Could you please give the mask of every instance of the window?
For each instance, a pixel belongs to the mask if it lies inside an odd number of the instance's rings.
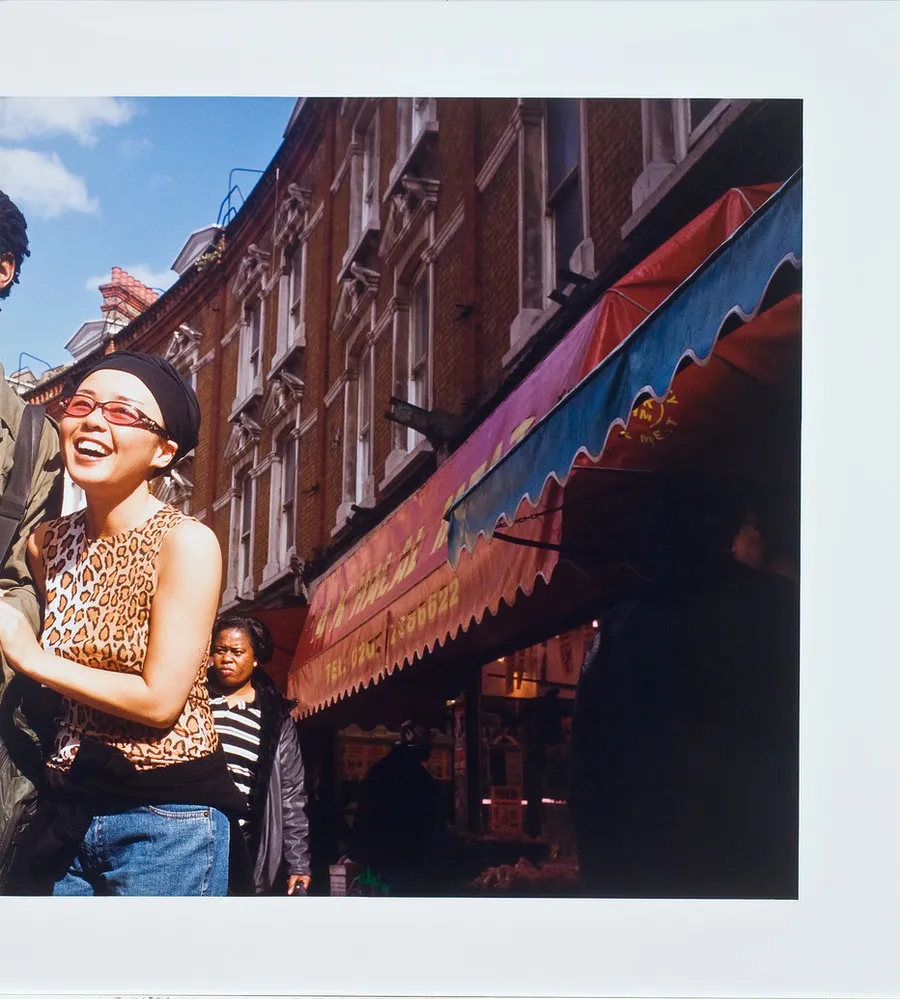
[[[241,362],[238,373],[238,401],[246,400],[256,390],[261,388],[261,361],[263,306],[261,298],[257,298],[254,302],[246,307],[241,335]]]
[[[237,529],[237,594],[242,595],[252,588],[252,542],[253,520],[253,479],[248,469],[242,473],[236,485],[238,491],[236,515]]]
[[[248,341],[247,362],[250,373],[251,385],[257,383],[260,369],[261,331],[262,304],[259,299],[249,311],[248,320]]]
[[[413,143],[422,132],[426,122],[430,120],[433,101],[426,98],[412,98],[412,126],[411,133]]]
[[[689,109],[689,133],[693,136],[699,128],[716,108],[720,105],[722,99],[716,98],[711,99],[691,99],[688,101]]]
[[[429,146],[429,139],[435,137],[438,131],[437,112],[437,101],[433,98],[415,97],[417,98],[397,98],[397,122],[396,153],[395,162],[389,174],[386,198],[403,193],[402,178],[407,175],[421,179],[419,171],[422,165],[423,152]]]
[[[378,184],[379,166],[378,148],[379,136],[377,108],[365,124],[357,124],[354,130],[352,159],[350,165],[350,196],[348,248],[343,261],[345,267],[358,258],[370,230],[377,230],[380,225]]]
[[[304,341],[304,312],[306,265],[306,242],[295,245],[289,253],[285,252],[283,272],[279,284],[279,317],[276,348],[276,357],[281,357],[291,346]]]
[[[378,196],[377,187],[378,174],[377,159],[377,118],[373,116],[365,132],[363,142],[364,143],[362,169],[362,202],[361,215],[364,230],[370,228],[373,215],[377,214],[377,200]]]
[[[570,283],[558,275],[558,270],[570,268],[570,260],[583,238],[581,183],[580,174],[580,120],[579,101],[574,99],[548,99],[546,103],[546,159],[547,181],[547,214],[552,219],[553,269],[553,286],[561,288]]]
[[[410,154],[425,131],[435,129],[435,102],[433,98],[399,98],[397,102],[397,162],[401,163]]]
[[[261,583],[264,588],[283,576],[290,567],[290,560],[296,546],[296,507],[299,440],[299,430],[293,425],[276,436],[271,457],[267,562],[262,568]]]
[[[371,348],[366,348],[360,356],[359,364],[357,394],[357,437],[355,469],[356,473],[355,494],[357,503],[361,503],[367,492],[367,484],[371,471],[372,407],[372,357]]]
[[[239,587],[242,591],[250,579],[252,570],[251,559],[252,529],[252,480],[248,473],[241,482],[240,510],[239,557],[238,567]]]
[[[295,546],[295,504],[297,469],[297,438],[289,434],[283,440],[279,449],[282,457],[281,468],[279,525],[278,534],[279,564],[286,565],[288,552]]]
[[[264,310],[265,280],[271,253],[256,244],[251,244],[240,263],[234,280],[233,291],[234,298],[242,304],[236,396],[230,418],[234,418],[251,404],[262,391],[261,370],[264,322]]]
[[[413,140],[413,105],[414,99],[408,98],[399,98],[397,102],[397,159],[398,163],[403,161],[410,151]]]
[[[635,226],[657,202],[662,195],[653,195],[660,188],[669,189],[674,181],[663,187],[671,175],[681,176],[696,159],[695,150],[714,123],[722,119],[726,112],[732,119],[748,102],[736,102],[718,98],[692,98],[688,99],[645,99],[641,101],[643,169],[632,187],[632,208],[635,215],[623,228],[623,235],[629,234]]]
[[[408,401],[414,405],[424,409],[429,408],[429,373],[430,309],[429,276],[427,272],[413,288],[410,303]],[[407,448],[412,449],[422,439],[422,435],[410,428]]]
[[[305,274],[306,243],[296,248],[291,260],[289,295],[290,308],[289,327],[289,342],[296,342],[303,323],[302,304]]]

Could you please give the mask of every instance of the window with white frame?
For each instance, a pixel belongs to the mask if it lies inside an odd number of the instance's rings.
[[[398,98],[397,103],[397,161],[400,165],[416,146],[425,131],[436,129],[435,99],[431,98],[417,97],[413,98]]]
[[[278,510],[278,561],[283,568],[287,563],[289,552],[295,547],[296,501],[298,440],[295,434],[287,433],[279,442],[278,452],[281,458]]]
[[[430,404],[429,387],[430,327],[431,327],[429,273],[427,269],[412,288],[410,299],[408,362],[409,366],[407,398],[410,403],[423,409],[428,409]],[[407,448],[411,450],[422,438],[421,434],[409,428]]]
[[[668,102],[672,123],[671,128],[672,146],[664,152],[675,165],[683,161],[729,103],[718,98],[710,99],[679,99]]]
[[[366,347],[362,352],[359,359],[357,390],[357,431],[355,469],[355,498],[357,503],[361,503],[366,495],[367,482],[371,474],[372,452],[372,347]]]
[[[363,228],[370,228],[373,215],[377,213],[378,192],[377,187],[378,183],[377,128],[377,116],[373,116],[365,132],[363,139],[362,183],[361,187],[362,199],[362,212]]]
[[[350,204],[348,260],[353,256],[353,252],[368,231],[379,228],[380,223],[379,208],[380,202],[378,190],[379,160],[379,122],[377,108],[364,125],[360,124],[354,133],[354,144],[356,151],[353,156],[350,173]]]
[[[267,585],[283,575],[290,568],[290,559],[296,548],[296,508],[299,443],[299,430],[294,424],[276,434],[271,460],[267,561],[262,570],[262,586]]]
[[[296,244],[284,253],[284,265],[279,284],[279,318],[277,334],[276,355],[281,356],[293,345],[304,340],[304,307],[305,301],[307,245],[305,241]]]
[[[691,138],[697,137],[707,127],[707,119],[712,119],[722,103],[721,98],[709,98],[705,99],[689,99],[687,103],[688,119],[688,131]]]
[[[267,292],[265,282],[271,251],[251,243],[240,263],[234,280],[233,291],[235,299],[241,303],[240,334],[236,393],[230,419],[247,409],[262,392],[262,359],[265,312],[264,296]]]
[[[196,450],[193,449],[180,459],[177,468],[169,468],[163,476],[156,480],[155,494],[160,500],[181,510],[186,514],[190,512],[194,476],[193,461]],[[196,393],[197,388],[199,356],[199,346],[201,339],[201,333],[186,324],[181,324],[173,334],[166,352],[165,356]]]
[[[237,525],[236,582],[236,589],[239,596],[252,589],[252,561],[254,481],[249,469],[245,469],[237,480],[237,498],[236,521]]]
[[[681,166],[711,127],[734,102],[718,98],[690,98],[686,99],[645,99],[641,101],[643,169],[632,188],[632,207],[635,212],[671,174],[685,170],[689,164]]]
[[[570,282],[558,276],[558,270],[570,268],[570,260],[584,237],[580,167],[581,151],[580,102],[576,99],[547,99],[546,104],[546,210],[552,224],[551,285],[561,289]]]
[[[261,371],[263,304],[261,297],[257,297],[245,307],[241,335],[240,363],[238,373],[238,398],[243,401],[256,390],[261,388]]]

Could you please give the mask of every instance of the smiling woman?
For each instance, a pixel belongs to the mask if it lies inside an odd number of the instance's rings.
[[[215,536],[206,527],[153,497],[148,482],[196,444],[200,413],[192,390],[166,360],[126,351],[102,359],[72,387],[60,425],[60,445],[69,475],[86,493],[86,509],[40,526],[29,540],[29,555],[46,603],[44,629],[39,646],[18,611],[0,601],[0,645],[14,669],[62,695],[61,721],[48,765],[35,831],[16,865],[19,891],[51,891],[59,895],[159,895],[226,894],[230,827],[225,813],[240,809],[242,802],[228,775],[224,753],[219,746],[205,682],[210,634],[220,587],[221,557]]]

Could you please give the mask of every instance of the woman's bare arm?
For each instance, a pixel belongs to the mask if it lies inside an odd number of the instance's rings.
[[[0,642],[12,666],[54,690],[81,703],[128,720],[160,728],[168,728],[179,718],[205,655],[219,599],[222,563],[220,547],[214,533],[196,521],[185,520],[165,536],[157,560],[157,587],[151,608],[148,647],[142,675],[121,673],[86,666],[42,650],[33,639],[30,645],[13,608],[0,604]]]

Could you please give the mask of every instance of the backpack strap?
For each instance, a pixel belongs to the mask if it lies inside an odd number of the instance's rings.
[[[4,561],[8,556],[14,537],[25,515],[31,491],[31,485],[42,433],[45,411],[41,406],[29,404],[24,409],[14,447],[13,463],[6,486],[0,501],[0,561]]]

